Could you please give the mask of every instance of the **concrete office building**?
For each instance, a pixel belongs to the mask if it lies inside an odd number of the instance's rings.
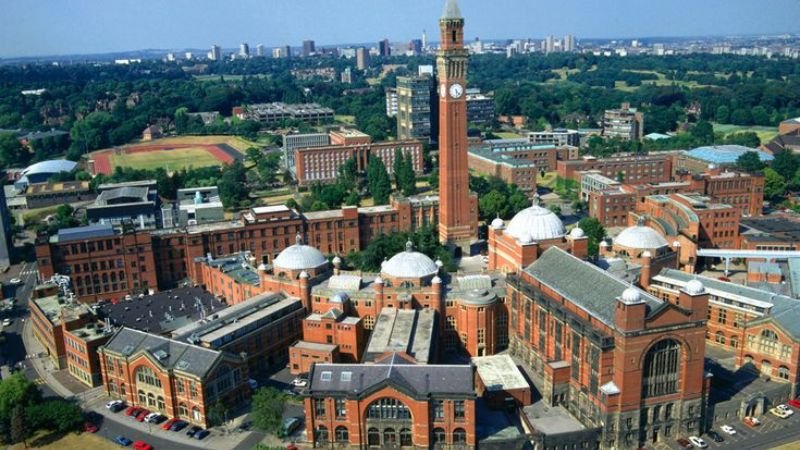
[[[627,141],[641,141],[643,137],[643,124],[644,118],[643,113],[635,108],[631,108],[630,103],[623,103],[619,109],[605,110],[602,126],[602,136],[609,138],[615,138]]]
[[[326,133],[307,133],[305,134],[290,134],[283,136],[283,160],[285,169],[293,173],[296,167],[295,156],[295,149],[325,146],[330,145],[330,136]]]
[[[432,98],[433,80],[430,76],[414,77],[404,77],[397,77],[397,93],[398,109],[397,116],[398,139],[404,140],[411,139],[418,139],[426,142],[431,139],[433,129],[432,122]]]

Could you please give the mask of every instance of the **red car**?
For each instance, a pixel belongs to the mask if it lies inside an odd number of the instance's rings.
[[[125,412],[126,417],[127,416],[137,416],[139,412],[142,408],[138,406],[129,406]]]
[[[179,419],[175,418],[172,418],[170,419],[169,419],[161,425],[161,428],[165,430],[169,430],[172,425]]]
[[[153,447],[149,444],[142,441],[135,441],[131,447],[135,450],[153,450]]]
[[[146,409],[141,409],[137,415],[135,417],[137,421],[142,422],[143,422],[145,417],[150,413],[150,411]]]
[[[792,399],[788,401],[787,404],[795,408],[800,408],[800,399]]]
[[[85,422],[83,426],[83,428],[84,432],[95,433],[98,431],[98,427],[94,424],[90,422]]]

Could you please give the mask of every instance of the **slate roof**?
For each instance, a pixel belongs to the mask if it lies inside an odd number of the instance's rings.
[[[631,285],[620,279],[589,263],[583,261],[571,255],[558,247],[551,247],[524,271],[529,274],[596,318],[610,327],[615,328],[615,315],[616,301]],[[640,291],[641,297],[648,306],[648,318],[667,305],[662,301],[644,291]]]
[[[166,369],[171,370],[176,370],[203,378],[222,356],[222,352],[193,345],[132,329],[123,326],[103,347],[112,352],[121,354],[128,358],[141,353],[148,355]]]
[[[386,363],[376,364],[316,364],[312,367],[309,377],[310,383],[307,391],[308,395],[338,393],[362,396],[387,385],[397,388],[417,398],[432,396],[475,396],[472,365],[414,365],[400,357],[392,357]]]
[[[116,235],[111,224],[97,224],[95,225],[91,225],[79,227],[59,229],[57,233],[57,242],[65,242],[98,238],[103,237],[110,237]]]

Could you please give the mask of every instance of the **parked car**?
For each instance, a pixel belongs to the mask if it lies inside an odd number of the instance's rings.
[[[800,399],[792,399],[787,402],[788,404],[789,405],[795,408],[800,408]]]
[[[133,447],[132,448],[136,450],[151,450],[153,449],[152,445],[149,444],[143,441],[137,441],[133,443]]]
[[[279,437],[285,437],[289,436],[296,430],[300,427],[301,423],[301,419],[297,417],[290,417],[285,419],[279,432]]]
[[[253,379],[248,379],[248,383],[251,389],[255,390],[256,389],[259,387],[257,380]]]
[[[690,449],[693,447],[690,441],[684,438],[680,438],[676,440],[676,441],[680,449],[686,450]]]
[[[744,417],[743,422],[747,425],[753,427],[759,426],[761,423],[761,421],[755,417],[748,416]]]
[[[143,408],[136,406],[129,406],[125,412],[125,415],[128,416],[136,417],[141,410]]]
[[[161,414],[154,412],[145,416],[144,421],[148,423],[159,423],[165,418]]]
[[[786,405],[784,404],[780,404],[775,407],[778,409],[786,412],[790,415],[794,415],[794,411]]]
[[[83,431],[86,432],[92,433],[96,433],[99,429],[96,425],[90,422],[85,422],[83,426]]]
[[[205,429],[201,429],[194,434],[193,437],[195,439],[201,440],[208,436],[210,433],[209,431]]]
[[[789,417],[793,414],[793,412],[784,410],[776,407],[770,409],[769,412],[773,415],[782,419],[785,419]]]
[[[170,430],[174,423],[178,421],[178,419],[176,418],[172,418],[167,420],[161,425],[161,428],[164,430]]]
[[[248,431],[252,426],[252,422],[250,421],[246,421],[239,425],[238,429],[241,431]]]
[[[724,425],[719,428],[728,435],[734,435],[737,433],[735,429],[732,427],[728,425]]]
[[[125,407],[125,403],[123,401],[119,400],[113,400],[106,403],[105,407],[113,412],[117,412],[124,408]]]
[[[169,429],[170,431],[174,431],[175,432],[180,431],[188,425],[188,422],[179,419],[174,422]]]
[[[137,421],[142,422],[144,421],[145,417],[147,417],[150,413],[150,411],[146,409],[142,408],[135,417]]]
[[[12,323],[12,319],[10,318],[5,318],[4,320],[3,318],[2,325],[5,327],[10,326]]]
[[[292,381],[293,386],[298,387],[306,387],[308,384],[308,380],[304,378],[298,377]]]
[[[697,436],[690,436],[688,439],[692,444],[693,445],[698,448],[707,448],[708,444],[701,438]]]
[[[709,430],[707,434],[714,442],[723,442],[724,438],[718,433],[712,430]]]
[[[731,282],[731,279],[727,277],[723,276],[718,277],[719,280],[725,282]]]
[[[132,441],[129,439],[121,435],[114,438],[113,441],[114,442],[119,445],[125,447],[131,445]]]
[[[202,429],[201,427],[194,425],[193,425],[186,431],[186,435],[190,437],[191,437],[198,431]]]

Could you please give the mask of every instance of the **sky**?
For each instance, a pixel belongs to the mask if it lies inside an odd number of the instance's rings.
[[[373,42],[386,38],[405,43],[427,30],[430,40],[437,40],[437,22],[445,0],[75,0],[0,0],[0,58],[7,57],[100,53],[144,49],[209,48],[213,43],[232,49],[246,41],[253,47],[262,42],[267,48],[283,45],[300,46],[304,39],[314,39],[318,45]],[[458,0],[466,22],[466,39],[539,38],[549,35],[574,34],[577,38],[681,36],[800,33],[800,0]]]

